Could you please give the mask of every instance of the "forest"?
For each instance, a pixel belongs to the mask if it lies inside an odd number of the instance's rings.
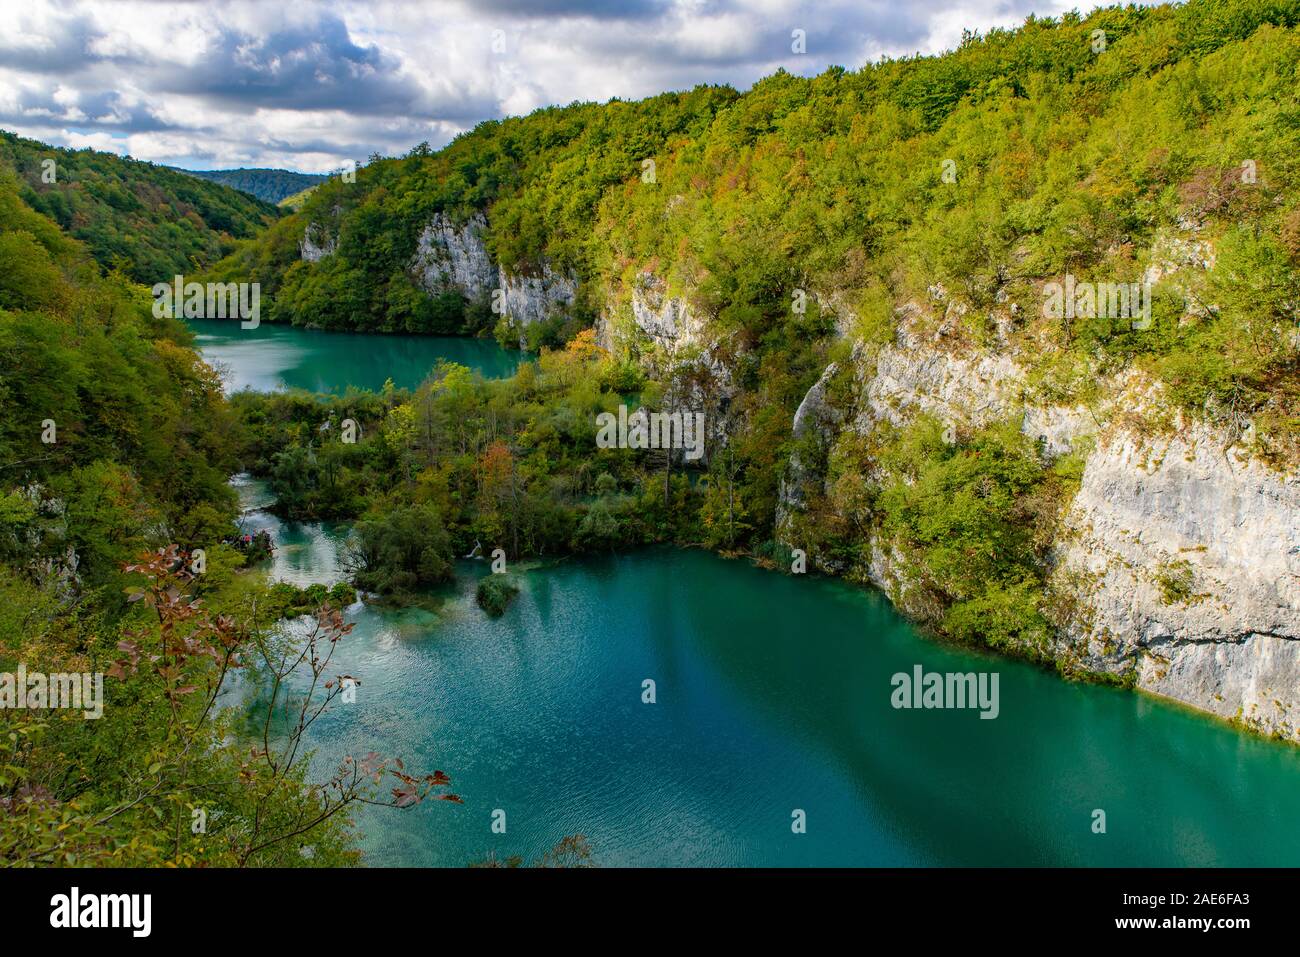
[[[25,204],[59,225],[70,236],[81,241],[103,269],[117,269],[135,281],[148,284],[209,266],[234,248],[237,241],[256,236],[279,215],[275,206],[218,186],[184,172],[99,151],[59,149],[0,130],[0,165],[19,178],[19,194]]]
[[[239,168],[228,170],[187,171],[191,175],[222,184],[252,195],[263,202],[276,204],[321,182],[328,178],[323,174],[306,174],[284,170],[253,168]]]

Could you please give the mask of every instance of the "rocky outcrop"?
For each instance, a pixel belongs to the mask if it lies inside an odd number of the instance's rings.
[[[595,325],[597,344],[620,355],[625,349],[639,357],[649,373],[677,383],[680,390],[664,398],[675,410],[703,412],[707,437],[704,455],[698,464],[707,466],[714,454],[726,447],[732,430],[731,401],[736,391],[729,367],[722,356],[705,318],[694,309],[686,296],[669,294],[667,282],[649,271],[643,271],[625,288],[613,291]]]
[[[597,340],[604,348],[615,350],[622,346],[639,347],[647,343],[652,350],[671,356],[690,350],[707,351],[706,320],[695,312],[685,296],[668,294],[668,284],[650,271],[638,273],[621,305],[616,298],[611,298],[596,325]]]
[[[494,264],[485,241],[489,221],[479,212],[460,225],[445,213],[437,213],[421,232],[408,270],[423,289],[431,295],[454,290],[470,301],[486,299],[499,292],[496,306],[521,327],[521,346],[525,343],[522,328],[568,310],[573,306],[577,292],[577,280],[556,272],[547,264],[536,274],[512,274]],[[314,222],[308,224],[300,244],[300,257],[306,262],[317,262],[335,252],[337,239],[326,226]]]
[[[337,237],[333,235],[322,225],[314,222],[306,226],[303,237],[299,244],[301,260],[313,263],[334,253],[337,246]]]
[[[844,418],[844,413],[829,401],[828,389],[839,368],[838,363],[832,362],[805,395],[796,412],[793,421],[793,435],[797,441],[812,438],[824,447],[829,444],[835,430]],[[791,512],[805,508],[809,494],[824,481],[821,471],[810,468],[797,447],[792,453],[780,481],[776,525],[779,537],[787,530]]]
[[[1269,732],[1293,738],[1300,727],[1300,477],[1281,475],[1227,443],[1222,433],[1197,425],[1171,438],[1144,442],[1122,431],[1091,452],[1069,518],[1059,573],[1075,577],[1090,614],[1061,639],[1091,669],[1132,676],[1139,687]]]
[[[544,265],[537,275],[511,275],[503,270],[501,278],[504,313],[522,326],[540,322],[572,307],[577,291],[576,281],[553,271],[549,265]]]
[[[488,223],[483,214],[476,214],[460,226],[447,216],[439,212],[421,233],[410,268],[423,288],[432,294],[454,289],[471,301],[497,296],[493,306],[520,326],[520,345],[525,345],[524,327],[563,313],[573,306],[578,291],[575,279],[556,272],[547,264],[534,274],[515,274],[500,268],[493,262],[485,242]]]
[[[492,261],[483,239],[488,223],[482,214],[477,214],[458,227],[446,214],[439,213],[421,232],[410,268],[425,291],[433,293],[454,289],[472,301],[486,296],[497,287],[497,270]]]
[[[659,346],[672,350],[682,346],[702,345],[705,323],[692,309],[685,297],[668,295],[665,283],[650,273],[641,273],[633,285],[631,299],[631,310],[636,327]]]
[[[1017,400],[1022,372],[1009,357],[978,353],[967,357],[954,356],[940,349],[914,341],[880,348],[874,363],[859,368],[863,397],[857,418],[858,431],[867,431],[879,420],[901,425],[923,412],[959,428],[976,428],[1011,414]]]
[[[814,432],[824,434],[828,428],[838,424],[843,418],[842,412],[829,402],[827,392],[831,381],[839,369],[838,363],[832,362],[827,367],[816,382],[805,395],[794,415],[792,429],[796,440]]]
[[[862,399],[856,417],[856,429],[865,433],[881,420],[900,427],[918,414],[930,414],[959,433],[1019,415],[1022,433],[1041,442],[1046,454],[1055,456],[1071,452],[1077,439],[1096,430],[1098,423],[1092,412],[1083,406],[1041,405],[1026,397],[1024,369],[1008,355],[985,352],[955,355],[917,339],[903,336],[897,344],[880,347],[874,362],[858,365]]]

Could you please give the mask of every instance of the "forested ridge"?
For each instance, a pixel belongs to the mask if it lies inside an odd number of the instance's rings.
[[[19,193],[28,206],[49,218],[82,243],[103,269],[119,269],[137,282],[150,284],[209,265],[232,250],[236,241],[254,236],[279,215],[275,207],[247,195],[170,168],[88,149],[62,149],[0,131],[0,164],[19,176]]]
[[[324,174],[308,174],[288,170],[261,168],[238,168],[226,170],[181,171],[197,177],[221,184],[252,195],[266,203],[276,204],[321,182],[327,178]]]

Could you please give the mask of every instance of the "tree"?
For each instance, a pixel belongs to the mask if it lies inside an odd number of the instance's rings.
[[[120,641],[106,677],[114,686],[114,702],[96,731],[101,743],[115,739],[132,760],[105,775],[104,757],[92,757],[100,766],[68,765],[68,752],[87,722],[56,728],[42,716],[17,715],[18,732],[0,748],[7,769],[22,765],[21,786],[15,788],[7,770],[0,774],[0,852],[8,863],[20,865],[141,863],[249,865],[301,863],[298,847],[308,839],[321,850],[318,863],[342,863],[350,859],[345,836],[350,810],[362,803],[403,809],[431,799],[460,803],[445,772],[409,773],[400,759],[346,756],[324,784],[306,783],[304,740],[310,726],[358,679],[331,672],[333,651],[352,629],[337,611],[323,605],[305,634],[290,637],[249,627],[228,616],[210,614],[190,592],[194,581],[178,548],[170,545],[124,567],[142,583],[130,590],[129,599],[143,609]],[[230,717],[214,706],[237,669],[254,669],[270,688],[260,702],[264,709],[257,744],[232,733]],[[82,797],[69,799],[56,788],[71,777]],[[77,779],[93,774],[90,790]]]

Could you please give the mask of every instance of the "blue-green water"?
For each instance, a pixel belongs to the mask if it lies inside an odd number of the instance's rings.
[[[585,834],[600,865],[1293,865],[1300,860],[1300,750],[1248,736],[1192,712],[1132,691],[1067,683],[1029,665],[941,645],[921,636],[876,595],[825,579],[779,575],[697,551],[654,550],[515,570],[524,590],[502,619],[491,620],[473,603],[473,588],[486,563],[461,562],[459,583],[437,612],[356,604],[348,613],[357,625],[335,656],[340,671],[361,677],[357,703],[337,706],[313,729],[322,775],[345,753],[399,756],[420,771],[445,770],[466,804],[429,803],[407,811],[365,809],[359,820],[369,865],[463,865],[490,852],[535,859],[566,834]],[[968,710],[894,710],[890,677],[919,664],[932,671],[998,672],[1001,714],[989,721]],[[280,546],[270,574],[300,583],[338,580],[345,525],[283,524],[260,511],[249,516],[249,527],[271,527]],[[657,704],[642,703],[642,681],[656,681]],[[1092,833],[1094,808],[1106,811],[1106,834]],[[791,832],[795,809],[806,812],[807,833]],[[506,811],[506,834],[490,829],[495,809]]]
[[[222,370],[227,391],[250,389],[263,392],[295,387],[316,392],[342,393],[349,386],[378,391],[390,377],[397,387],[411,388],[420,385],[441,358],[462,364],[490,378],[512,375],[522,357],[520,353],[503,350],[494,340],[465,337],[381,335],[320,331],[267,323],[250,330],[242,329],[237,321],[209,320],[186,320],[197,336],[196,344],[206,361]]]

